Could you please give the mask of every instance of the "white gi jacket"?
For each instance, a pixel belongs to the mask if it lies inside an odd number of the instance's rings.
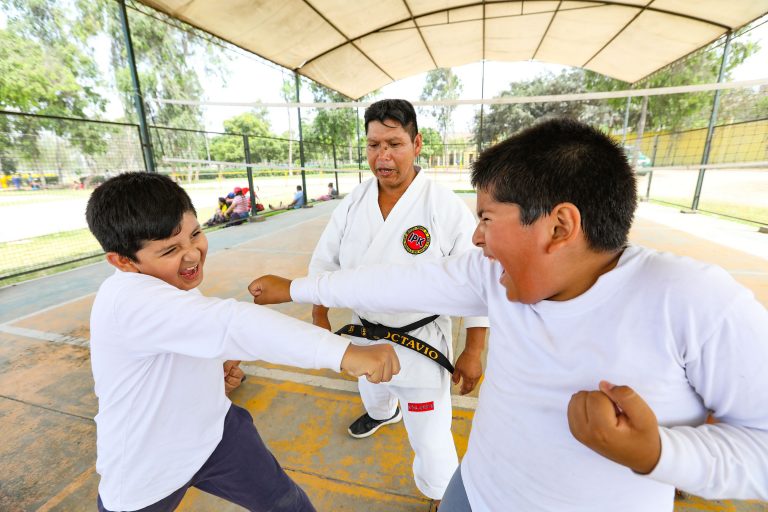
[[[378,203],[378,182],[374,177],[362,183],[343,199],[334,212],[315,249],[309,267],[309,275],[342,269],[351,269],[376,263],[412,263],[438,259],[475,249],[471,240],[476,223],[470,210],[456,194],[432,181],[417,167],[417,176],[384,221]],[[442,367],[415,351],[393,344],[401,363],[401,372],[392,378],[391,385],[414,387],[439,387]],[[432,345],[453,361],[450,316],[441,316],[434,322],[409,334]],[[428,316],[423,313],[408,313],[388,314],[370,311],[356,311],[351,322],[359,324],[361,316],[369,321],[391,327],[405,326]],[[466,327],[488,327],[487,317],[465,317]],[[385,340],[376,341],[353,337],[355,344],[391,343]],[[411,290],[403,289],[401,293],[410,294]]]

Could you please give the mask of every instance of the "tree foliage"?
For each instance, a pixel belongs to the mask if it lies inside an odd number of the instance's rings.
[[[453,100],[458,99],[461,93],[463,87],[459,78],[453,72],[450,68],[438,68],[428,72],[420,98],[422,101]],[[427,110],[428,115],[434,117],[437,123],[442,140],[445,145],[448,129],[451,124],[451,118],[455,109],[455,105],[443,105],[441,106],[433,106]]]
[[[653,96],[649,97],[646,119],[646,129],[675,131],[683,128],[699,128],[707,125],[712,105],[714,93],[710,92]],[[657,88],[717,82],[722,60],[724,42],[722,39],[692,54],[686,58],[671,64],[634,85],[635,88]],[[759,49],[759,45],[753,41],[743,38],[731,42],[728,59],[724,71],[724,81],[728,81],[731,77],[733,70]],[[584,71],[586,91],[606,91],[627,89],[629,84],[589,71]],[[640,115],[641,98],[636,98],[631,105],[630,118],[634,125]],[[614,108],[624,110],[626,103],[625,98],[607,102]]]
[[[421,133],[423,145],[422,150],[420,154],[420,158],[424,159],[428,162],[428,166],[432,166],[433,158],[444,153],[444,147],[441,134],[433,128],[429,127],[420,127],[419,133]]]
[[[501,93],[500,97],[515,97],[623,90],[630,88],[655,88],[716,82],[722,57],[721,43],[715,43],[709,47],[692,54],[687,58],[674,63],[633,85],[587,70],[573,68],[557,74],[547,73],[526,81],[511,83],[508,89]],[[627,100],[622,98],[602,101],[577,101],[546,103],[531,103],[492,105],[485,111],[481,121],[479,113],[475,115],[474,139],[485,145],[499,141],[539,120],[552,116],[574,117],[611,131],[617,131],[622,127]],[[678,130],[682,128],[699,128],[707,124],[712,105],[713,93],[705,92],[655,96],[649,96],[645,130]],[[733,70],[747,58],[759,49],[757,42],[747,41],[733,41],[725,70],[725,81],[729,78]],[[630,126],[636,126],[641,113],[642,98],[634,98],[630,105],[629,120]],[[754,97],[748,90],[733,94],[734,102],[744,107],[748,102],[743,96]]]
[[[60,6],[44,0],[0,0],[0,4],[7,16],[7,27],[0,30],[0,108],[35,114],[76,117],[97,117],[104,112],[106,103],[97,90],[102,83],[91,49],[87,43],[87,33],[82,29],[77,16]],[[45,131],[68,137],[70,141],[87,155],[103,153],[106,149],[104,138],[106,130],[101,126],[82,123],[64,123],[50,119],[7,115],[0,117],[0,155],[5,163],[3,172],[10,173],[12,157],[8,156],[13,147],[15,157],[36,165],[40,154],[38,143],[40,134]]]
[[[249,146],[253,163],[268,162],[284,158],[284,153],[282,141],[274,139],[271,132],[266,109],[262,108],[241,114],[224,121],[224,127],[226,134],[217,136],[211,140],[210,149],[211,158],[216,161],[239,162],[245,162],[245,153],[243,135],[249,136]]]
[[[553,116],[580,117],[584,107],[583,102],[541,102],[537,103],[506,104],[492,105],[483,112],[482,125],[479,113],[475,116],[475,141],[480,140],[483,144],[496,142],[505,138],[538,120]],[[543,74],[524,82],[511,83],[508,89],[501,93],[501,97],[537,96],[567,94],[584,91],[584,73],[580,70],[574,69],[557,74],[549,73]]]
[[[308,134],[305,139],[326,144],[334,144],[340,147],[344,146],[348,147],[356,145],[357,137],[356,109],[344,108],[342,109],[319,109],[307,130]],[[316,82],[310,82],[310,88],[315,102],[331,103],[352,101],[347,97]]]

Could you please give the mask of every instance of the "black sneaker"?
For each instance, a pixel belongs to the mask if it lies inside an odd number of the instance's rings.
[[[364,438],[369,436],[376,432],[382,426],[396,423],[402,420],[402,414],[399,406],[398,406],[394,415],[388,419],[380,420],[376,420],[372,418],[366,413],[353,422],[348,429],[348,433],[355,438]]]

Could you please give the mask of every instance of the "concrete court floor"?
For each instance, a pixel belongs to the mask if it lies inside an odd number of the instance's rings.
[[[94,468],[96,399],[93,393],[87,346],[89,312],[96,287],[112,270],[105,264],[98,264],[0,290],[0,430],[4,436],[0,448],[0,511],[52,510],[93,510],[98,481]],[[260,363],[247,364],[248,381],[231,395],[234,402],[250,410],[264,439],[289,473],[307,491],[319,511],[415,512],[429,510],[429,503],[413,485],[410,467],[412,456],[402,424],[386,427],[368,440],[352,440],[346,433],[347,424],[362,412],[354,381],[329,371],[306,371]],[[266,273],[296,276],[303,275],[313,248],[336,203],[328,201],[313,208],[280,215],[267,220],[211,233],[205,283],[201,288],[205,294],[249,300],[245,287],[251,278]],[[750,230],[697,216],[681,216],[675,210],[643,204],[632,232],[632,241],[714,262],[726,268],[768,305],[768,235],[756,235]],[[718,502],[691,497],[676,502],[676,512],[709,511],[768,511],[767,503],[726,501]],[[460,456],[465,452],[477,391],[469,397],[454,397],[454,435]],[[190,511],[234,511],[240,508],[192,489],[179,509]],[[733,249],[672,227],[681,224],[706,223],[699,235],[747,249]],[[309,322],[311,307],[291,304],[275,308]],[[332,325],[341,325],[348,317],[347,311],[333,311]],[[474,207],[474,195],[463,197]],[[459,335],[456,348],[463,346],[463,338]]]

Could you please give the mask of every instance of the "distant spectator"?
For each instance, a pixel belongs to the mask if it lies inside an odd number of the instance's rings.
[[[227,197],[218,197],[218,204],[216,210],[213,215],[204,225],[208,227],[224,223],[227,221],[225,214],[228,208],[227,201]]]
[[[317,198],[318,201],[325,201],[334,199],[338,198],[338,191],[334,188],[334,184],[331,182],[328,183],[328,193]]]
[[[234,197],[225,214],[230,223],[239,224],[249,215],[248,202],[243,193],[242,189],[239,187],[235,187],[234,192]],[[241,222],[234,222],[239,221]]]
[[[21,188],[21,179],[19,175],[15,173],[11,179],[13,186],[18,190],[22,189]]]
[[[250,213],[252,204],[251,206],[250,188],[248,187],[242,187],[242,192],[247,201],[247,208]]]
[[[269,205],[270,210],[276,210],[298,209],[303,207],[305,203],[304,199],[303,190],[301,185],[297,185],[296,190],[293,201],[287,205],[283,206],[282,201],[278,207],[274,207],[273,205]]]

